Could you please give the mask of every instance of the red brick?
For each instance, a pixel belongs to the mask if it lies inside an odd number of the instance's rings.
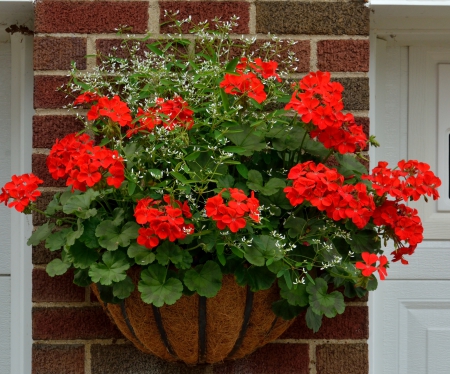
[[[43,108],[52,109],[61,108],[69,103],[73,102],[73,98],[68,95],[60,88],[68,83],[68,78],[59,76],[34,76],[34,109]]]
[[[160,1],[160,23],[167,22],[168,18],[164,17],[164,13],[166,10],[173,13],[179,11],[177,18],[180,20],[188,18],[190,15],[194,25],[195,24],[206,20],[210,21],[219,16],[225,22],[235,15],[239,17],[238,26],[233,29],[233,33],[245,34],[249,32],[249,4],[244,2],[234,1],[236,2],[228,1],[209,2],[203,1],[193,1],[185,2],[181,1],[177,2],[167,1]],[[161,27],[161,33],[173,33],[175,30],[167,25]],[[190,25],[184,24],[182,28],[183,33],[187,33]]]
[[[69,270],[66,274],[58,276],[52,277],[49,276],[44,269],[33,269],[32,278],[32,302],[85,302],[85,288],[77,286],[73,282],[73,271]]]
[[[32,263],[36,265],[42,264],[46,264],[56,258],[60,258],[61,251],[50,252],[49,250],[45,248],[44,243],[40,243],[39,245],[35,246],[32,247]]]
[[[46,162],[47,155],[43,154],[32,154],[32,172],[44,181],[43,186],[48,187],[65,187],[65,182],[61,179],[57,180],[53,179],[48,170],[45,162]]]
[[[328,344],[324,345],[318,345],[316,348],[316,366],[317,374],[367,374],[369,370],[368,355],[368,348],[367,344]]]
[[[70,69],[73,61],[75,63],[77,68],[82,70],[86,68],[86,39],[72,37],[68,38],[44,37],[34,37],[34,51],[33,55],[34,63],[34,70],[63,70]]]
[[[84,345],[58,345],[34,344],[32,348],[32,374],[84,374]]]
[[[343,314],[339,315],[331,319],[323,317],[321,329],[316,333],[307,327],[305,319],[305,313],[300,314],[292,325],[280,338],[283,339],[367,339],[369,334],[368,327],[368,307],[362,306],[348,306]]]
[[[32,328],[33,340],[95,339],[124,338],[119,331],[112,323],[101,307],[88,307],[76,308],[69,307],[65,308],[34,308],[32,312],[33,326]]]
[[[145,33],[147,28],[148,18],[148,2],[144,1],[125,1],[121,2],[103,1],[37,1],[35,11],[35,32],[40,33],[114,33],[119,26],[126,26],[131,27],[131,32],[136,33]]]
[[[214,374],[232,374],[236,373],[255,374],[305,374],[309,373],[309,348],[307,344],[267,344],[246,358],[235,361],[231,361],[221,365],[214,366],[213,370]]]
[[[83,122],[74,116],[56,115],[47,115],[43,116],[33,116],[33,148],[51,148],[57,139],[61,139],[68,134],[81,131],[84,127]]]
[[[368,72],[369,68],[369,40],[325,40],[318,42],[317,46],[318,68],[323,71],[340,72]]]

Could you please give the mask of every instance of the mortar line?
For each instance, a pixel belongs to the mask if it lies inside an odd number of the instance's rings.
[[[91,343],[85,343],[85,347],[84,370],[84,374],[91,374]]]
[[[255,0],[251,0],[249,6],[249,19],[248,24],[249,34],[256,34],[256,5],[254,1]]]
[[[309,359],[310,357],[309,366],[309,374],[317,374],[317,368],[316,363],[317,365],[316,356],[316,345],[317,345],[315,341],[311,341],[309,344]]]

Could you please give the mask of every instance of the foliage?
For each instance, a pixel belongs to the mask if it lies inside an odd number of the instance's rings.
[[[91,73],[82,74],[73,68],[68,93],[76,96],[72,107],[88,108],[84,131],[58,140],[47,157],[47,165],[52,178],[66,180],[67,192],[56,194],[45,211],[40,211],[35,203],[42,180],[32,175],[17,176],[1,190],[0,201],[26,213],[37,211],[49,220],[34,232],[29,241],[34,246],[45,240],[45,246],[52,251],[62,248],[62,258],[53,260],[46,269],[52,277],[75,267],[74,282],[82,286],[95,282],[110,302],[120,302],[137,288],[145,302],[159,307],[176,302],[184,293],[213,297],[220,291],[223,273],[233,273],[238,283],[256,292],[278,284],[281,299],[272,305],[274,312],[287,320],[306,310],[307,325],[317,332],[324,316],[331,318],[345,310],[343,294],[350,297],[361,296],[376,287],[375,271],[383,280],[387,274],[388,261],[380,243],[393,239],[395,246],[392,260],[405,262],[423,237],[423,229],[416,211],[404,203],[422,196],[437,199],[440,182],[427,165],[413,160],[400,162],[394,170],[381,161],[370,175],[362,163],[368,139],[351,114],[343,112],[341,84],[330,81],[330,73],[310,73],[294,84],[289,84],[287,78],[294,73],[295,57],[289,53],[279,72],[277,61],[270,60],[290,46],[276,38],[259,47],[260,56],[254,57],[251,52],[256,40],[229,38],[234,21],[229,22],[216,22],[215,28],[206,23],[192,26],[193,37],[185,40],[180,32],[163,40],[148,43],[145,51],[141,51],[142,41],[131,47],[125,43],[124,48],[131,58],[108,57]],[[140,268],[140,282],[135,286],[129,275],[129,269]],[[172,21],[176,30],[188,21]]]

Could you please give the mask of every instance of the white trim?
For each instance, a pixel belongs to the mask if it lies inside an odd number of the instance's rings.
[[[398,6],[396,5],[405,6],[446,6],[450,5],[450,0],[369,0],[369,7],[380,6]]]
[[[15,212],[11,216],[11,273],[11,374],[26,374],[31,373],[32,330],[31,325],[32,293],[32,267],[31,248],[26,245],[27,238],[30,236],[32,228],[31,216],[27,216]],[[32,64],[33,42],[33,37],[17,33],[11,36],[11,56],[12,60],[11,77],[11,142],[12,146],[11,157],[11,174],[31,173],[32,132],[33,98],[33,68]]]

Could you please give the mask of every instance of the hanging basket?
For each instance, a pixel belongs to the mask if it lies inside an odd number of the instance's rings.
[[[224,275],[222,287],[218,294],[212,298],[201,297],[196,294],[192,296],[184,296],[173,305],[166,305],[160,308],[144,303],[137,288],[128,299],[123,300],[121,304],[106,304],[101,301],[96,285],[92,284],[93,291],[121,332],[141,351],[153,354],[167,361],[182,361],[190,365],[206,363],[211,364],[241,358],[251,353],[260,347],[277,338],[292,324],[293,320],[286,321],[276,316],[271,309],[271,304],[279,299],[279,289],[275,286],[267,290],[252,293],[248,287],[241,287],[235,281],[233,275]],[[136,285],[139,279],[139,272],[130,273]]]

